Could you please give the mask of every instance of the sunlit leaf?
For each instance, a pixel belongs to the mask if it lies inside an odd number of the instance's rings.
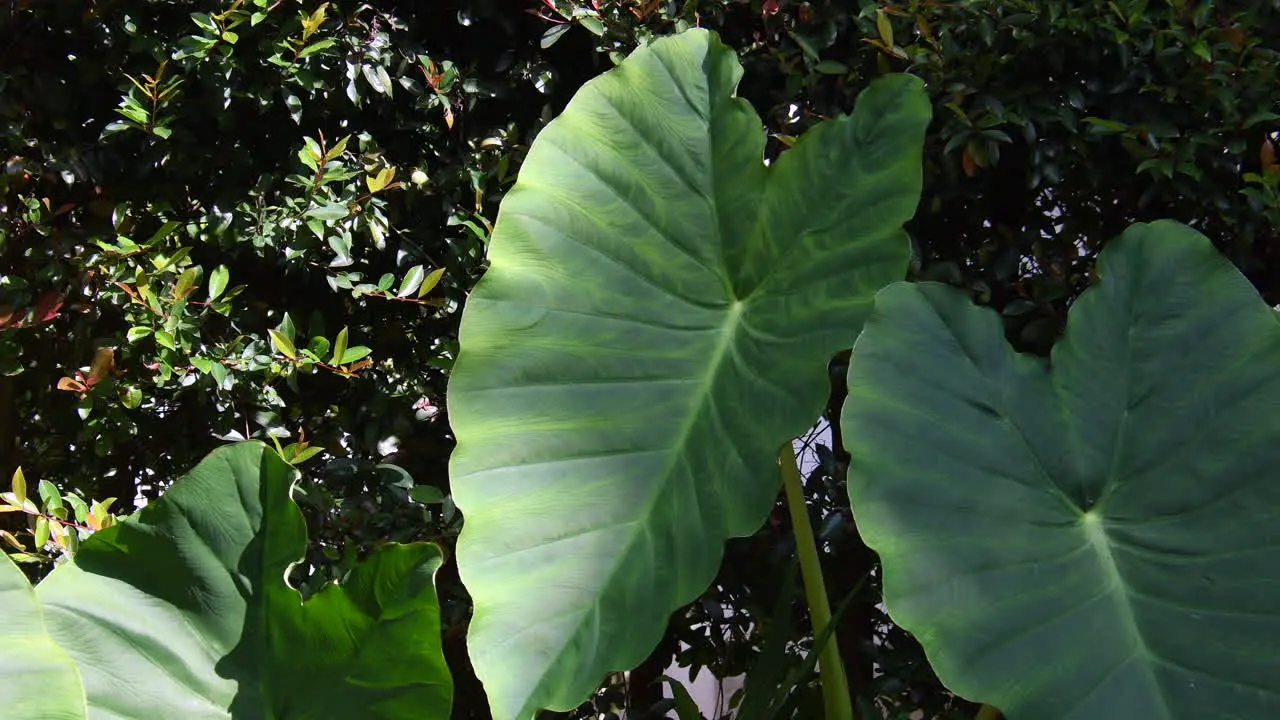
[[[652,651],[674,610],[703,593],[720,566],[726,539],[756,533],[778,496],[777,449],[812,423],[828,397],[827,360],[854,338],[877,289],[906,275],[911,245],[901,226],[915,211],[922,183],[922,138],[932,113],[921,80],[901,74],[880,78],[859,96],[852,115],[818,123],[772,164],[764,165],[766,136],[750,103],[733,95],[743,71],[733,52],[707,31],[693,30],[645,44],[616,68],[586,84],[535,140],[502,206],[488,251],[489,269],[467,298],[448,396],[448,416],[459,443],[451,457],[450,490],[467,519],[458,542],[458,570],[476,606],[468,631],[469,652],[497,720],[530,720],[542,708],[568,711],[586,699],[607,671],[631,668]]]
[[[216,300],[222,295],[226,288],[229,281],[229,269],[224,265],[219,265],[210,275],[208,293],[208,297],[210,301]]]
[[[340,364],[347,350],[348,340],[348,327],[343,327],[336,337],[333,346],[333,353],[328,364],[335,365]]]
[[[278,330],[273,328],[268,330],[269,335],[273,346],[277,351],[283,354],[291,360],[298,360],[297,352],[291,340]]]
[[[444,274],[445,268],[441,267],[434,270],[427,274],[418,290],[418,297],[424,297],[428,294],[438,285]]]
[[[24,473],[21,467],[17,467],[14,472],[11,479],[11,490],[16,502],[20,504],[26,501],[27,497],[27,487]]]
[[[344,365],[354,363],[371,354],[371,348],[361,346],[357,346],[346,349],[337,364]]]
[[[42,515],[37,515],[34,533],[34,545],[37,551],[42,550],[49,541],[50,535],[49,519]]]
[[[406,297],[415,293],[422,284],[425,278],[425,272],[422,265],[415,265],[406,273],[397,292],[397,297]]]

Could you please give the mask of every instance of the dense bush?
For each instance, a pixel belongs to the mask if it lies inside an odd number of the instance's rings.
[[[1271,303],[1280,302],[1280,179],[1273,145],[1280,118],[1280,12],[1270,3],[1037,2],[897,3],[761,0],[372,3],[368,4],[112,0],[87,5],[56,0],[1,9],[0,136],[7,162],[0,180],[0,468],[99,498],[115,496],[121,513],[228,439],[275,436],[302,467],[316,581],[334,577],[386,540],[431,539],[451,543],[461,521],[449,500],[446,464],[452,444],[443,403],[461,303],[483,267],[485,240],[531,139],[580,85],[648,38],[695,25],[713,28],[743,54],[745,95],[769,126],[771,155],[782,152],[812,121],[850,110],[856,94],[880,73],[905,70],[925,78],[935,110],[927,139],[924,196],[910,230],[917,250],[913,275],[955,283],[1002,313],[1010,338],[1021,348],[1045,352],[1087,279],[1100,242],[1134,222],[1168,216],[1190,224],[1217,242]],[[881,613],[876,558],[857,537],[842,487],[850,458],[838,442],[817,447],[810,509],[831,566],[834,598],[853,597],[838,627],[852,686],[861,698],[937,714],[957,703],[934,679],[914,642]],[[756,536],[732,543],[717,582],[701,600],[677,614],[656,654],[603,701],[651,707],[670,659],[728,676],[752,666],[760,645],[745,629],[775,606],[778,574],[793,553],[786,514],[780,509]],[[457,713],[482,712],[461,644],[469,602],[446,564],[441,586],[446,641],[458,686]],[[828,422],[838,427],[845,367],[837,360]],[[797,609],[791,636],[804,641],[807,627]]]

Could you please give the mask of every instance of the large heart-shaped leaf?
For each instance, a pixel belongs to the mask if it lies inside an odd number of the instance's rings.
[[[655,41],[586,86],[537,138],[501,210],[490,248],[490,268],[468,300],[461,327],[461,352],[450,384],[449,415],[459,443],[452,460],[452,488],[467,521],[458,546],[459,571],[475,602],[469,649],[497,720],[531,717],[540,706],[567,710],[586,698],[606,672],[639,663],[660,638],[670,612],[703,592],[718,567],[724,540],[756,531],[777,495],[776,450],[815,419],[827,394],[826,362],[867,315],[875,290],[905,274],[910,245],[901,228],[919,202],[922,136],[931,112],[920,81],[907,76],[882,77],[861,96],[854,115],[821,124],[766,168],[761,122],[747,102],[733,96],[742,71],[735,55],[709,32],[697,30]]]
[[[74,561],[55,570],[35,589],[49,634],[79,669],[84,687],[42,686],[49,694],[72,695],[79,705],[79,715],[53,716],[116,720],[331,719],[414,720],[449,717],[452,687],[440,647],[440,621],[432,577],[441,560],[438,547],[425,543],[383,546],[336,585],[328,585],[305,603],[284,580],[289,566],[303,555],[306,543],[304,520],[289,495],[297,472],[263,444],[250,441],[217,450],[137,516],[94,534],[79,550]],[[35,638],[29,604],[8,602],[12,584],[5,579],[0,625],[24,619]],[[59,656],[33,657],[25,665],[7,660],[2,667],[33,683],[44,681],[34,674]]]
[[[940,678],[958,694],[995,705],[1011,719],[1050,720],[1280,718],[1280,323],[1247,281],[1200,234],[1174,222],[1134,226],[1101,253],[1098,284],[1080,296],[1049,362],[1016,353],[1006,343],[998,316],[944,286],[899,284],[883,290],[853,352],[843,426],[851,456],[850,494],[859,529],[883,560],[885,601],[894,620],[920,638]]]

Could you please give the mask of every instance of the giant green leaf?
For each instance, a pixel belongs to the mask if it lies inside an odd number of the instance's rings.
[[[883,560],[885,601],[892,618],[919,638],[940,678],[958,694],[1000,707],[1011,720],[1280,718],[1280,322],[1243,277],[1199,234],[1174,222],[1134,226],[1100,254],[1097,283],[1071,307],[1067,328],[1048,361],[1012,351],[994,312],[974,307],[961,292],[938,285],[897,284],[882,291],[852,354],[843,426],[852,460],[849,488],[859,530]]]
[[[81,720],[85,717],[80,678],[74,663],[47,633],[41,610],[30,581],[5,554],[0,561],[0,705],[8,717],[47,720]]]
[[[73,562],[58,568],[35,589],[50,637],[76,662],[84,688],[74,688],[81,714],[47,717],[87,717],[93,720],[238,720],[425,719],[449,717],[452,687],[440,647],[440,620],[432,578],[440,562],[439,548],[431,544],[385,545],[350,572],[340,585],[327,585],[306,602],[284,581],[288,568],[306,548],[305,521],[290,495],[296,471],[263,443],[249,442],[218,449],[138,515],[95,534],[81,547]],[[0,586],[0,621],[6,625],[23,616],[34,634],[30,606],[9,602],[10,585]],[[29,683],[43,682],[35,673],[59,655],[33,658],[25,665],[7,660],[0,667],[26,675]],[[70,693],[65,682],[47,688],[62,697]]]
[[[460,333],[461,350],[450,384],[449,415],[459,443],[451,465],[453,496],[467,518],[458,549],[459,571],[476,604],[468,646],[497,720],[529,719],[540,706],[567,710],[584,699],[608,671],[639,663],[661,636],[670,612],[702,592],[716,573],[726,539],[756,531],[777,495],[776,449],[817,417],[827,393],[826,362],[868,313],[875,290],[905,274],[910,245],[900,225],[915,211],[921,184],[923,131],[931,113],[920,81],[904,75],[880,78],[862,95],[852,116],[821,123],[768,167],[761,122],[747,102],[733,96],[742,71],[735,55],[709,32],[697,30],[653,42],[580,90],[561,115],[540,133],[502,206],[489,250],[490,268],[467,301]]]

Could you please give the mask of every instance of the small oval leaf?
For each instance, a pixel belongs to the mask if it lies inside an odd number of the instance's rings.
[[[358,346],[347,349],[338,364],[344,365],[356,362],[371,354],[371,348],[362,346]]]
[[[423,297],[432,291],[438,284],[442,278],[446,268],[441,267],[434,270],[429,273],[424,280],[418,291],[418,297]]]
[[[225,290],[229,281],[229,269],[224,265],[220,265],[211,273],[209,283],[209,301],[217,300]]]
[[[12,477],[11,484],[11,489],[16,499],[19,504],[23,503],[27,498],[27,487],[23,471],[20,466],[15,471]]]
[[[338,334],[333,345],[333,353],[328,364],[336,365],[341,364],[342,359],[347,350],[348,340],[348,328],[344,327]]]
[[[36,518],[36,525],[34,533],[35,539],[35,548],[41,551],[50,539],[49,519],[42,515]]]
[[[424,269],[422,265],[414,265],[408,272],[403,279],[397,293],[397,297],[406,297],[414,293],[424,281],[425,275]]]
[[[291,340],[278,330],[274,329],[269,329],[268,331],[273,347],[279,352],[295,362],[298,358],[296,350]]]

